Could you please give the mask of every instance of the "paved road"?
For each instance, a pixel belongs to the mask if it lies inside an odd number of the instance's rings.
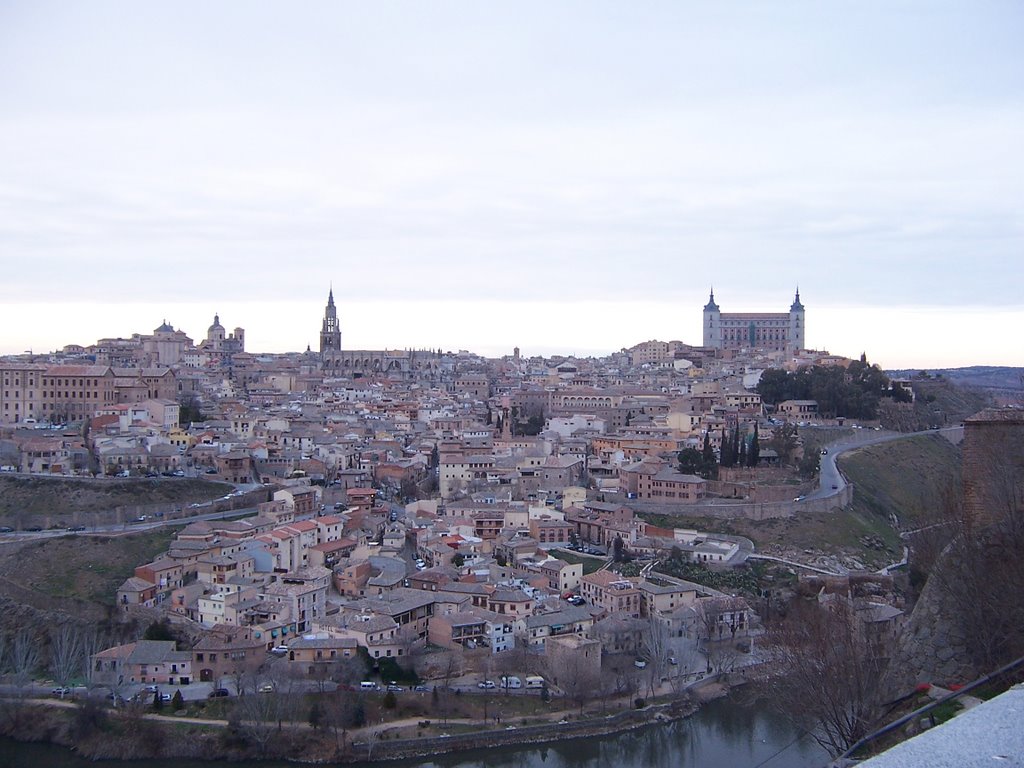
[[[204,513],[172,518],[152,518],[142,522],[130,522],[93,526],[85,526],[84,530],[72,531],[63,528],[38,531],[17,531],[0,534],[0,541],[14,541],[32,539],[54,538],[73,535],[112,535],[139,532],[167,526],[179,526],[202,520],[213,520],[232,519],[256,514],[256,507],[246,507],[241,509],[210,513]],[[197,510],[202,509],[201,505]]]
[[[836,465],[836,458],[843,453],[856,449],[892,441],[912,438],[930,434],[954,434],[962,431],[962,427],[954,426],[936,430],[927,430],[910,433],[899,433],[869,429],[854,430],[854,434],[832,443],[825,447],[826,452],[820,458],[819,488],[807,495],[806,499],[817,499],[826,498],[837,494],[845,488],[847,482]]]

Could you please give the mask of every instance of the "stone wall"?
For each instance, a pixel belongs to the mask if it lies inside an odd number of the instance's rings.
[[[896,697],[908,692],[916,685],[923,682],[940,684],[965,683],[977,677],[979,673],[969,659],[966,631],[958,619],[958,612],[942,578],[936,578],[937,572],[957,568],[957,560],[948,548],[939,559],[899,639],[885,676],[884,688],[889,696]]]
[[[629,506],[637,511],[684,517],[711,517],[723,519],[743,518],[757,520],[794,517],[803,512],[812,513],[825,513],[843,509],[852,502],[854,490],[853,484],[846,484],[843,489],[828,497],[819,499],[805,499],[801,501],[763,502],[725,502],[690,504],[664,504],[633,501],[628,502]]]

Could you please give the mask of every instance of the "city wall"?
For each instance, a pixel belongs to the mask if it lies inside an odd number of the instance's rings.
[[[805,499],[801,501],[761,502],[715,502],[692,504],[662,504],[629,500],[628,505],[638,512],[684,517],[712,517],[722,519],[730,519],[743,518],[753,520],[762,520],[794,517],[804,513],[825,513],[838,511],[845,508],[853,501],[854,485],[847,483],[844,487],[828,497],[817,499]]]

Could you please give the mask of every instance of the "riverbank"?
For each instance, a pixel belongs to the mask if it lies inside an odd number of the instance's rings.
[[[243,723],[236,720],[210,720],[123,710],[118,712],[90,703],[81,704],[46,700],[7,700],[0,703],[0,735],[28,742],[47,742],[69,748],[89,760],[197,759],[206,760],[285,760],[308,763],[385,761],[467,751],[485,747],[541,744],[621,733],[659,722],[668,722],[692,715],[704,702],[726,694],[726,686],[708,680],[677,696],[660,699],[639,709],[620,699],[592,703],[603,710],[584,713],[559,709],[544,713],[543,722],[498,722],[482,729],[481,722],[452,720],[442,725],[425,721],[380,723],[349,731],[300,722],[272,721]]]

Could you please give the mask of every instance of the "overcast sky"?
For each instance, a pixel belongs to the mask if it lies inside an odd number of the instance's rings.
[[[1008,2],[551,2],[57,2],[0,0],[0,355],[151,331],[165,319],[200,341],[216,311],[226,327],[245,326],[250,352],[315,349],[327,291],[334,288],[346,348],[427,347],[505,354],[518,344],[524,353],[602,354],[651,338],[701,343],[701,310],[712,284],[722,311],[787,311],[798,284],[807,310],[807,344],[851,357],[862,352],[887,368],[1024,363],[1024,3]]]

